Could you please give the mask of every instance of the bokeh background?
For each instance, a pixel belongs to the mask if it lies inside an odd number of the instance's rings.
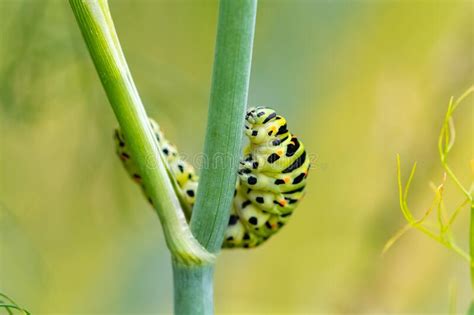
[[[336,314],[445,313],[455,305],[458,312],[465,312],[471,296],[467,263],[418,232],[408,232],[387,254],[381,255],[384,244],[404,223],[398,204],[395,156],[401,154],[404,179],[415,159],[419,165],[409,200],[419,216],[429,205],[433,195],[428,182],[441,182],[442,172],[437,154],[437,137],[450,96],[460,96],[474,81],[474,2],[450,0],[378,1],[361,0],[321,1],[260,0],[258,12],[249,104],[272,106],[288,118],[291,130],[303,139],[309,152],[317,156],[316,167],[309,176],[308,194],[287,227],[265,245],[255,250],[223,251],[216,270],[216,310],[218,314]],[[115,156],[112,135],[116,122],[66,0],[0,0],[0,290],[31,311],[38,314],[166,314],[172,311],[172,269],[158,220]],[[217,1],[173,1],[111,0],[111,11],[129,64],[149,114],[157,120],[183,153],[191,157],[202,151],[207,112],[217,17]],[[469,163],[473,156],[473,97],[464,102],[456,116],[457,140],[450,162],[465,185],[472,179]],[[467,248],[468,211],[464,210],[454,228],[460,246]],[[447,201],[451,208],[462,199],[453,184],[447,181]]]

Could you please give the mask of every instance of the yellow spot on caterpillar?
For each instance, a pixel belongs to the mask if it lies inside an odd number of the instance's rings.
[[[289,183],[291,179],[289,178],[291,177],[285,177],[284,180],[285,183]]]
[[[280,156],[282,156],[284,152],[282,151],[284,150],[280,149],[275,152]]]

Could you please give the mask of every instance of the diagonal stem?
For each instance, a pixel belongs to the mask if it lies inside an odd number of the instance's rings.
[[[205,250],[193,236],[183,213],[162,159],[160,155],[157,143],[150,126],[148,118],[127,64],[119,42],[106,0],[70,0],[70,4],[75,16],[105,91],[142,177],[145,186],[162,224],[167,244],[173,257],[185,265],[199,265],[213,262],[214,256]]]

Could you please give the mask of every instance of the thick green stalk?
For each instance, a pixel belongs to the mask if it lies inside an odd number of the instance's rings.
[[[470,248],[470,255],[471,259],[470,264],[471,286],[472,290],[471,294],[472,302],[471,311],[472,309],[472,314],[474,315],[474,202],[471,197],[470,223],[470,230],[469,234],[470,236],[469,240]]]
[[[221,0],[220,2],[211,92],[204,152],[206,163],[201,172],[200,182],[191,222],[191,229],[198,240],[211,252],[216,253],[220,250],[227,225],[236,182],[236,173],[239,159],[241,155],[241,141],[248,91],[257,2],[256,0]],[[175,290],[175,313],[180,315],[197,314],[213,314],[213,267],[187,267],[175,262],[173,266]]]
[[[161,221],[167,244],[174,259],[188,265],[202,265],[213,261],[214,256],[204,249],[192,235],[165,167],[164,162],[160,156],[158,145],[151,129],[147,115],[131,75],[119,42],[106,0],[70,0],[70,4],[82,33],[106,93],[134,159],[142,176],[144,184]]]

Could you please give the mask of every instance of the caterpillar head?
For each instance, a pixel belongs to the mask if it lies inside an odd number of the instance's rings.
[[[247,113],[245,119],[245,132],[252,144],[262,144],[266,142],[270,145],[274,141],[286,138],[289,134],[287,127],[286,120],[275,112],[274,110],[266,107],[258,107],[254,108],[250,108]]]

